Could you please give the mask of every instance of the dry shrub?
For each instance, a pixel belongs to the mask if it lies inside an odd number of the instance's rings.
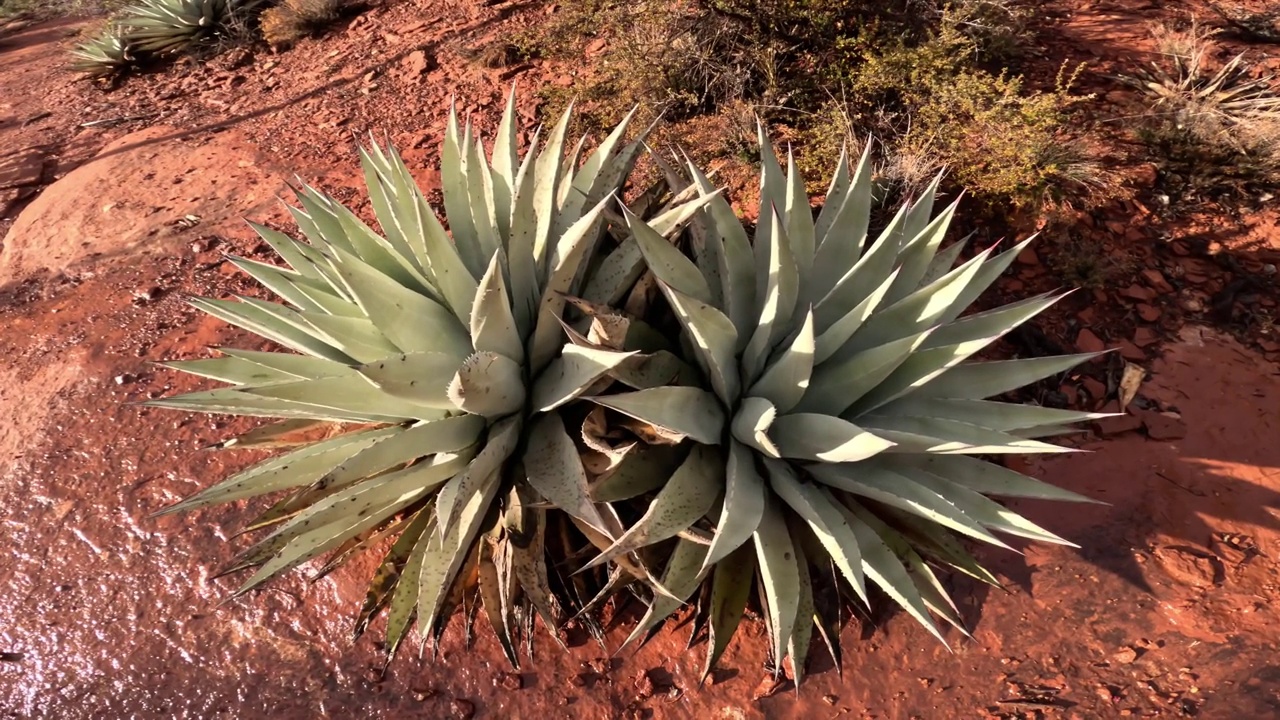
[[[586,0],[582,3],[563,6],[550,24],[525,41],[528,53],[568,58],[580,52],[585,39],[599,37],[608,42],[590,73],[574,86],[550,98],[556,111],[573,95],[586,104],[584,121],[601,127],[633,105],[640,105],[648,118],[663,114],[668,120],[677,122],[701,114],[713,113],[721,106],[747,97],[760,98],[766,96],[767,59],[771,51],[750,42],[742,22],[707,9],[699,2]]]
[[[1087,289],[1102,289],[1110,287],[1137,272],[1142,266],[1123,248],[1112,247],[1096,238],[1069,227],[1064,229],[1063,236],[1046,250],[1045,262],[1065,286]]]
[[[288,48],[299,40],[322,30],[338,18],[343,4],[343,0],[283,0],[283,2],[264,11],[260,19],[260,26],[263,37],[272,46],[278,48]]]
[[[501,38],[483,44],[478,47],[468,51],[468,56],[483,67],[491,69],[510,67],[526,60],[527,56],[520,45],[505,38]]]
[[[940,3],[935,0],[920,0],[923,12],[930,14],[935,27],[949,27],[968,39],[973,50],[983,62],[989,63],[1019,58],[1032,39],[1029,25],[1033,14],[1032,8],[1017,0],[958,0]]]
[[[1258,10],[1254,10],[1238,3],[1221,3],[1210,2],[1209,6],[1226,24],[1227,31],[1249,42],[1280,42],[1280,3],[1272,3]]]

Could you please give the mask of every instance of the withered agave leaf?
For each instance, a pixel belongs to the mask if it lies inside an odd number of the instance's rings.
[[[973,315],[964,313],[1025,244],[995,256],[989,249],[960,264],[963,242],[944,247],[958,202],[935,214],[940,178],[876,232],[870,232],[874,199],[869,147],[854,169],[842,158],[817,221],[803,192],[805,185],[789,155],[784,169],[762,132],[760,218],[752,241],[721,197],[710,198],[692,221],[689,242],[664,237],[639,218],[627,218],[638,247],[684,334],[690,358],[706,372],[704,387],[665,388],[593,398],[599,404],[688,437],[701,452],[718,445],[724,498],[697,515],[700,503],[687,502],[682,515],[666,511],[672,494],[686,495],[679,469],[649,497],[650,508],[624,537],[671,536],[675,521],[717,528],[697,573],[673,564],[678,586],[710,576],[718,606],[708,668],[737,618],[739,578],[720,569],[751,539],[777,667],[788,657],[799,680],[814,621],[825,638],[831,634],[814,609],[810,564],[832,567],[865,603],[868,579],[941,640],[933,615],[958,625],[957,613],[926,561],[941,563],[985,580],[992,578],[955,540],[955,533],[1007,548],[997,533],[1059,543],[1065,541],[988,498],[988,494],[1072,501],[1083,499],[982,459],[986,454],[1070,451],[1035,438],[1057,435],[1094,416],[986,399],[1067,370],[1089,355],[975,363],[969,358],[1059,299],[1050,294]],[[690,181],[705,200],[714,188],[691,164]],[[664,599],[654,600],[645,624],[676,609]],[[693,247],[692,261],[676,248]],[[715,492],[707,485],[696,497]]]
[[[476,588],[512,662],[524,619],[539,615],[551,625],[582,600],[556,594],[548,577],[546,529],[583,521],[594,536],[553,543],[558,553],[577,554],[568,543],[617,544],[625,531],[615,510],[591,496],[579,451],[564,429],[559,409],[589,391],[601,402],[608,401],[612,373],[638,355],[632,349],[565,346],[566,302],[589,284],[603,246],[603,212],[627,181],[644,136],[624,145],[626,121],[580,165],[581,148],[566,148],[567,112],[544,145],[518,152],[514,88],[489,157],[476,133],[450,112],[440,167],[449,234],[395,150],[375,143],[361,150],[361,162],[380,234],[331,198],[304,185],[291,212],[305,241],[255,225],[286,266],[239,260],[239,266],[286,302],[196,300],[197,307],[288,348],[294,352],[224,351],[225,357],[173,363],[171,368],[231,385],[150,403],[175,409],[284,418],[285,422],[230,441],[225,446],[281,444],[294,428],[353,422],[358,430],[318,441],[287,443],[288,450],[174,506],[177,511],[286,491],[255,526],[273,532],[240,556],[229,570],[257,569],[240,593],[332,550],[337,564],[384,537],[397,537],[375,579],[357,625],[363,630],[384,608],[388,613],[388,646],[393,653],[415,621],[422,638],[434,638],[462,594]],[[673,595],[633,551],[616,558],[660,597]],[[590,598],[599,588],[582,576],[568,585]],[[700,209],[693,207],[663,223],[684,223]]]

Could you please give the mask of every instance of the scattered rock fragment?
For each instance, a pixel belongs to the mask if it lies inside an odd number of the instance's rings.
[[[1106,347],[1104,343],[1094,332],[1087,328],[1080,331],[1076,339],[1076,348],[1083,353],[1095,353],[1104,351]]]
[[[1185,424],[1180,417],[1172,413],[1165,413],[1147,410],[1140,413],[1140,417],[1149,438],[1160,441],[1175,440],[1186,437],[1187,429]]]
[[[1154,330],[1145,327],[1141,327],[1135,330],[1132,340],[1133,344],[1141,348],[1147,347],[1158,341],[1159,337]]]
[[[24,187],[0,190],[0,218],[4,217],[8,217],[16,211],[21,203],[36,194],[36,187]]]
[[[585,53],[587,57],[594,57],[603,52],[607,45],[607,38],[601,37],[589,42],[585,49]]]
[[[1139,430],[1143,427],[1142,419],[1127,413],[1099,419],[1095,424],[1096,431],[1103,437],[1111,437]]]
[[[1107,393],[1107,387],[1100,381],[1091,377],[1085,377],[1082,381],[1082,386],[1094,403],[1098,403],[1106,397]]]
[[[1069,384],[1062,384],[1058,389],[1066,399],[1065,408],[1075,408],[1079,407],[1080,400],[1079,391],[1075,385]]]
[[[40,184],[44,173],[45,153],[38,148],[32,147],[19,150],[4,158],[0,158],[0,189],[7,189],[28,187]]]
[[[1219,561],[1209,553],[1186,547],[1165,546],[1156,549],[1153,554],[1163,569],[1178,582],[1196,587],[1209,587],[1215,584],[1219,575]]]
[[[1205,304],[1203,300],[1195,294],[1186,294],[1180,298],[1179,303],[1180,307],[1189,313],[1202,313],[1205,309]]]
[[[642,669],[637,675],[635,683],[639,696],[643,698],[652,697],[656,691],[656,686],[649,672]]]
[[[403,69],[403,73],[405,80],[412,82],[419,80],[426,73],[432,69],[434,58],[429,59],[425,51],[421,50],[415,50],[407,55],[402,63]]]
[[[1134,184],[1140,188],[1149,188],[1154,187],[1158,180],[1159,171],[1157,167],[1154,163],[1142,163],[1134,167],[1131,177]]]
[[[454,720],[469,720],[475,715],[475,704],[468,700],[459,698],[452,699],[450,707],[450,717]]]
[[[1146,359],[1146,353],[1135,344],[1127,340],[1122,340],[1119,346],[1121,355],[1125,360],[1134,361],[1142,361]]]
[[[1173,292],[1174,288],[1169,283],[1161,271],[1153,268],[1149,268],[1142,271],[1141,275],[1150,287],[1158,293],[1166,293]]]
[[[1156,296],[1155,290],[1135,284],[1123,289],[1119,291],[1119,295],[1124,298],[1141,302],[1148,302],[1154,300]]]
[[[523,685],[523,679],[520,674],[511,672],[500,672],[494,677],[493,684],[506,690],[513,691],[522,689]]]

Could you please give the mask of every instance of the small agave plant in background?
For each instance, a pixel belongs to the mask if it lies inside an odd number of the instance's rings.
[[[110,27],[98,36],[75,47],[71,52],[73,59],[70,69],[93,78],[111,77],[150,57],[169,55],[187,50],[198,44],[223,34],[238,32],[249,24],[265,0],[141,0],[136,4],[126,6]]]
[[[71,52],[73,59],[71,69],[95,78],[108,77],[123,71],[134,63],[135,59],[132,48],[125,36],[125,31],[117,24],[113,24],[93,38],[76,46]]]
[[[930,613],[958,627],[961,623],[934,570],[945,566],[994,584],[955,534],[1003,546],[995,532],[1064,543],[987,496],[1085,500],[974,456],[1062,450],[1041,440],[1094,415],[986,400],[1074,366],[1088,355],[972,363],[971,356],[1061,297],[1049,294],[974,315],[964,313],[1026,244],[959,263],[962,243],[940,249],[956,205],[934,216],[935,185],[874,235],[870,226],[875,193],[867,154],[854,168],[842,161],[816,220],[793,161],[785,175],[763,132],[760,220],[752,238],[729,204],[691,162],[679,173],[655,156],[666,177],[627,205],[620,200],[647,132],[626,143],[628,117],[590,154],[566,144],[567,112],[539,150],[537,134],[522,159],[517,151],[513,89],[491,153],[451,113],[440,160],[447,232],[393,149],[373,145],[361,158],[380,233],[316,190],[304,187],[292,212],[306,243],[255,225],[288,266],[235,259],[234,263],[286,302],[195,300],[196,307],[286,348],[290,353],[221,349],[222,358],[168,363],[172,368],[232,385],[155,401],[158,407],[278,419],[219,446],[288,449],[170,508],[186,510],[272,494],[283,496],[249,527],[271,531],[225,571],[257,569],[238,593],[328,553],[321,575],[363,550],[391,543],[356,622],[357,635],[384,609],[392,654],[416,619],[419,636],[437,639],[453,608],[481,605],[513,664],[517,640],[530,641],[535,615],[554,633],[569,611],[601,638],[590,611],[625,586],[650,605],[627,642],[642,638],[689,601],[709,634],[708,672],[723,651],[758,586],[778,670],[788,656],[798,682],[814,627],[834,645],[838,622],[815,608],[812,567],[835,566],[855,596],[867,603],[867,578],[941,639]]]
[[[196,43],[235,29],[237,25],[248,22],[252,14],[265,0],[142,0],[137,4],[126,8],[119,22],[124,29],[128,40],[138,51],[160,55],[184,50]]]

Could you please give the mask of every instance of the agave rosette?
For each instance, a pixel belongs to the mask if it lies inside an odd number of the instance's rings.
[[[127,41],[139,51],[158,54],[182,51],[194,43],[215,35],[237,21],[247,21],[250,13],[261,4],[264,0],[142,0],[138,4],[127,7],[120,21]]]
[[[76,46],[71,52],[73,59],[71,70],[95,77],[106,77],[121,71],[134,61],[132,49],[119,25],[113,24],[97,36]]]
[[[937,181],[893,217],[878,235],[869,234],[875,190],[868,151],[854,169],[842,158],[816,221],[801,176],[790,156],[786,173],[761,131],[762,172],[759,220],[752,240],[728,204],[691,162],[685,172],[705,206],[688,230],[691,259],[639,217],[627,215],[632,237],[616,251],[642,257],[683,330],[686,348],[709,382],[653,388],[592,398],[600,405],[688,440],[689,455],[666,482],[638,483],[636,491],[655,488],[642,517],[593,562],[600,563],[678,535],[660,582],[671,595],[657,596],[630,639],[642,637],[703,586],[699,605],[710,632],[709,672],[740,620],[757,574],[778,669],[788,656],[797,682],[815,626],[832,642],[834,619],[816,614],[809,565],[834,566],[857,598],[866,603],[868,579],[941,640],[933,615],[964,629],[933,567],[946,566],[993,584],[997,581],[962,547],[961,536],[1007,548],[996,532],[1053,543],[1067,542],[991,499],[989,495],[1072,501],[1088,500],[978,457],[1011,453],[1051,453],[1068,451],[1038,438],[1071,431],[1071,424],[1098,415],[987,400],[1077,365],[1090,354],[978,363],[970,357],[1063,297],[1057,292],[965,316],[965,311],[1031,241],[994,255],[991,248],[958,265],[964,242],[941,247],[957,205],[933,215]],[[683,181],[668,169],[671,184]],[[702,527],[703,541],[689,534]]]
[[[288,265],[284,268],[235,257],[232,262],[288,303],[196,299],[195,307],[294,352],[222,350],[224,357],[167,363],[175,369],[233,385],[150,402],[157,407],[281,419],[223,444],[224,448],[290,445],[295,433],[323,424],[356,424],[335,437],[302,444],[184,500],[168,511],[187,510],[275,493],[286,495],[250,526],[274,531],[235,560],[226,572],[258,568],[236,594],[333,550],[327,569],[387,537],[398,537],[372,583],[357,629],[388,608],[388,645],[393,653],[415,617],[422,637],[438,632],[461,568],[478,583],[484,606],[513,663],[512,634],[518,600],[554,629],[559,606],[550,592],[542,542],[549,508],[559,508],[600,547],[608,547],[623,529],[611,506],[593,501],[577,449],[558,409],[585,392],[598,392],[616,376],[639,388],[659,382],[645,379],[650,354],[564,345],[566,299],[595,278],[588,267],[605,233],[605,213],[629,175],[643,140],[624,141],[628,117],[589,155],[566,147],[567,111],[540,152],[536,133],[522,160],[517,153],[514,93],[503,116],[490,158],[468,124],[462,134],[452,111],[442,149],[441,173],[448,234],[394,149],[374,146],[360,154],[380,235],[343,206],[308,187],[298,192],[299,208],[289,208],[308,243],[259,225],[254,228]],[[653,217],[674,236],[697,209],[696,203]],[[622,559],[632,574],[654,580],[638,563]]]

